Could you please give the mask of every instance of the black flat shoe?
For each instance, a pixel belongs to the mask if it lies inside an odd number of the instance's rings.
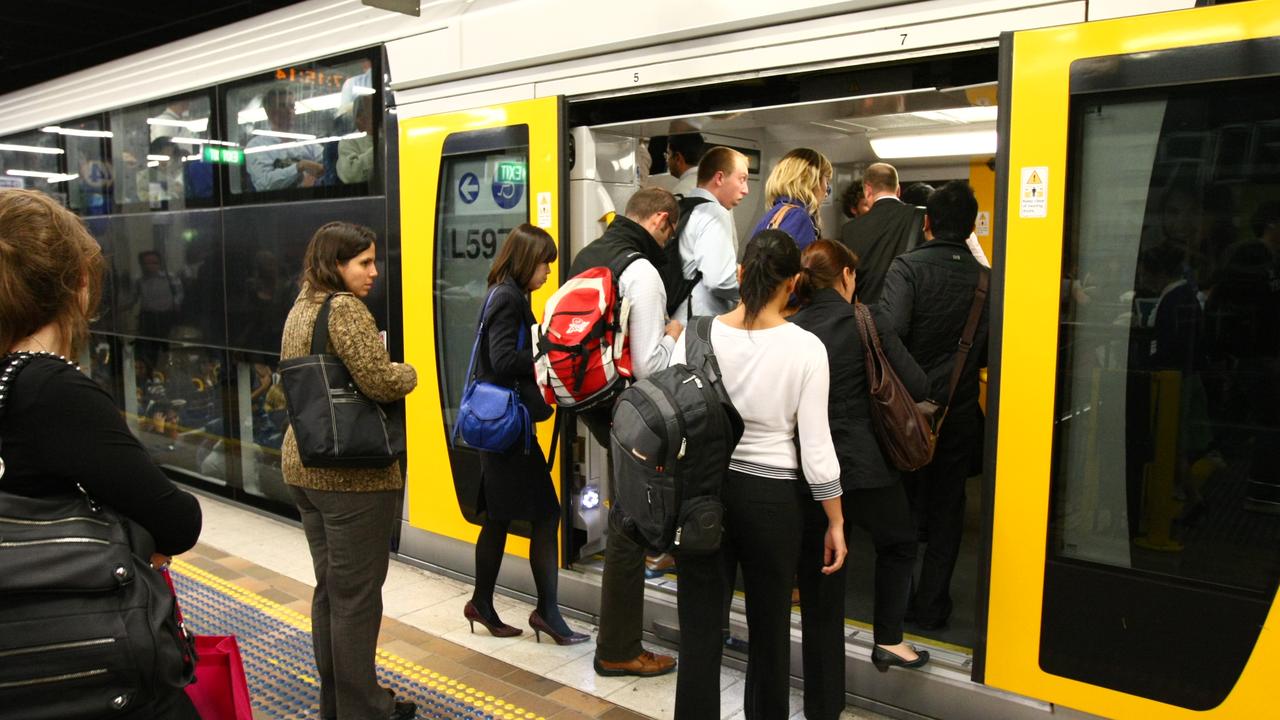
[[[393,713],[390,715],[389,720],[415,720],[417,713],[417,706],[413,702],[401,701],[396,701],[394,707]]]
[[[928,651],[917,650],[917,658],[912,661],[908,661],[894,653],[886,650],[877,645],[872,648],[871,660],[878,671],[884,673],[894,666],[910,669],[919,668],[927,664],[930,658]]]

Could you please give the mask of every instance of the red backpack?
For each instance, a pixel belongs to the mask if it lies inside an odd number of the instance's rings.
[[[584,410],[612,401],[632,377],[631,359],[626,335],[630,303],[619,294],[618,279],[631,263],[644,257],[642,253],[634,251],[619,256],[608,265],[590,268],[569,279],[546,303],[542,323],[536,330],[535,376],[547,403],[577,410]]]

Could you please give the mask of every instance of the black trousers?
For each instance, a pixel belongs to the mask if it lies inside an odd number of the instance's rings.
[[[965,485],[968,474],[970,454],[977,451],[972,445],[977,441],[979,426],[966,422],[944,423],[933,459],[929,465],[905,477],[904,481],[918,526],[928,535],[920,578],[915,592],[911,608],[916,619],[925,623],[942,623],[949,618],[953,605],[950,593],[950,586],[961,543],[965,510]]]
[[[721,544],[738,555],[746,590],[746,609],[750,639],[744,695],[744,713],[748,720],[784,720],[789,717],[790,594],[796,570],[802,523],[802,511],[794,481],[758,477],[730,471],[724,487],[725,535]],[[696,556],[678,555],[678,610],[681,632],[675,715],[678,720],[699,720],[720,717],[719,671],[723,645],[721,626],[725,577],[722,554],[718,553]]]
[[[801,598],[805,718],[809,720],[836,720],[845,708],[845,646],[844,633],[846,578],[845,567],[830,575],[821,574],[824,535],[827,528],[827,518],[821,505],[804,493],[801,497],[804,521],[797,575]],[[900,482],[886,487],[847,490],[842,498],[846,524],[855,523],[870,533],[876,554],[874,614],[874,636],[876,644],[893,645],[902,642],[904,615],[908,605],[916,548],[916,533],[905,491]]]

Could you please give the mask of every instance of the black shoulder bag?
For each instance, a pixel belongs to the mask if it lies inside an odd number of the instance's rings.
[[[48,497],[26,497],[0,491],[0,715],[28,720],[71,720],[119,716],[181,691],[194,678],[194,645],[176,617],[174,598],[161,574],[148,565],[155,544],[146,530],[93,499],[81,490]],[[37,355],[17,352],[6,357],[0,379],[0,413],[19,371]]]
[[[325,299],[315,323],[309,355],[282,361],[279,366],[290,425],[293,429],[302,464],[307,467],[384,468],[395,462],[405,451],[404,429],[389,416],[385,408],[360,392],[340,357],[325,353],[329,337],[328,321],[333,293]]]

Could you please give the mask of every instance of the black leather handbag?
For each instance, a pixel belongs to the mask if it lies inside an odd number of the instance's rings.
[[[279,370],[285,394],[289,421],[293,429],[302,464],[307,467],[381,468],[389,466],[405,453],[405,438],[402,426],[385,407],[361,393],[341,359],[325,352],[329,336],[328,321],[333,293],[324,301],[313,330],[310,355],[282,361]]]
[[[155,545],[148,532],[110,508],[96,503],[83,490],[46,497],[26,497],[0,491],[0,716],[38,720],[71,720],[122,716],[178,693],[195,677],[194,644],[177,617],[174,598],[163,576],[148,564]],[[0,382],[0,415],[7,391],[31,353],[9,355]]]

